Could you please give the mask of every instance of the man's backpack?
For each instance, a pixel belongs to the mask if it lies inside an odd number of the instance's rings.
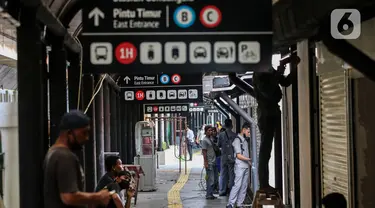
[[[235,161],[235,157],[234,150],[232,144],[234,140],[237,136],[238,135],[231,134],[233,135],[229,135],[227,131],[224,131],[225,135],[226,135],[226,139],[224,143],[222,144],[222,148],[224,148],[224,152],[227,159],[228,163],[234,163]]]
[[[235,139],[239,139],[240,143],[241,152],[242,156],[244,151],[243,145],[244,141],[239,137],[238,136],[234,138],[233,143]],[[232,144],[233,150],[234,153],[234,147]],[[235,159],[236,158],[236,154],[234,154]]]

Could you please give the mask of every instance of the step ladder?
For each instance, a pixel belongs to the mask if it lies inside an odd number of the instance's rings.
[[[258,190],[255,195],[252,206],[252,208],[261,208],[265,205],[273,206],[276,208],[284,208],[284,207],[281,196],[280,195],[277,191],[271,192],[267,192],[260,190]]]

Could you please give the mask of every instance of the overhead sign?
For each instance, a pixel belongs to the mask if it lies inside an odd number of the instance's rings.
[[[219,9],[215,6],[205,6],[201,11],[200,15],[200,19],[203,25],[208,28],[212,28],[217,27],[220,23],[222,19],[222,15],[220,9]]]
[[[156,100],[159,103],[169,103],[178,101],[183,103],[194,102],[201,102],[203,98],[202,80],[201,75],[182,75],[175,73],[176,74],[136,75],[127,75],[118,81],[118,84],[124,93],[124,98],[126,102],[149,103],[155,103]]]
[[[185,85],[192,86],[202,86],[202,76],[200,75],[189,75],[185,74],[183,75],[177,74],[155,74],[151,75],[128,75],[124,76],[118,81],[118,85],[122,88],[136,87],[137,88],[141,87],[156,86],[187,86]]]
[[[236,3],[226,0],[99,0],[95,1],[88,1],[84,6],[82,14],[83,26],[81,41],[83,45],[83,69],[85,73],[151,74],[157,72],[173,73],[177,72],[181,73],[226,72],[244,72],[250,69],[256,70],[267,69],[271,66],[272,52],[272,3],[267,1],[236,1]]]
[[[165,87],[143,88],[121,88],[122,92],[124,93],[124,97],[125,101],[129,102],[154,103],[156,102],[161,103],[170,103],[177,102],[182,103],[201,102],[203,99],[202,86],[187,86],[185,87],[178,87],[180,88],[172,87]]]
[[[189,111],[192,112],[204,112],[205,111],[205,107],[203,106],[199,106],[195,107],[190,107]]]
[[[144,107],[144,113],[182,113],[189,112],[189,104],[145,104]]]
[[[207,112],[210,113],[218,113],[220,112],[216,109],[208,109]]]

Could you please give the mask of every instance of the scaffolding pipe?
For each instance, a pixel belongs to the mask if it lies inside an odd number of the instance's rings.
[[[252,172],[252,176],[253,180],[252,184],[253,186],[253,194],[254,192],[255,194],[258,189],[258,166],[257,147],[257,134],[256,132],[257,128],[256,124],[252,123],[251,126],[251,142],[252,146],[251,153],[252,165],[251,163],[252,169],[251,167]]]
[[[230,73],[229,76],[230,81],[238,87],[238,88],[246,93],[250,94],[253,98],[255,94],[253,87],[249,84],[243,80],[238,77],[237,76],[235,73]]]
[[[258,189],[258,176],[257,171],[258,173],[257,165],[258,167],[257,154],[257,133],[256,135],[257,126],[255,122],[248,121],[251,122],[251,141],[252,147],[251,151],[252,165],[251,172],[252,170],[252,181],[253,191],[255,194]],[[252,86],[243,80],[238,77],[237,77],[235,73],[230,73],[229,76],[230,81],[234,84],[241,90],[246,93],[250,94],[253,98],[254,96],[254,90]],[[246,114],[247,116],[251,118],[249,114]],[[245,116],[244,119],[246,120]],[[233,105],[232,108],[234,108]]]
[[[181,149],[182,145],[181,146],[182,142],[181,144],[182,136],[182,129],[181,131],[182,125],[182,121],[180,117],[179,122],[179,173],[181,173],[181,164],[182,166],[181,161],[181,153],[182,147]]]
[[[81,53],[81,46],[69,32],[68,30],[61,22],[53,13],[48,6],[46,6],[44,2],[35,0],[34,1],[28,0],[22,0],[21,3],[27,7],[32,8],[36,10],[36,15],[37,19],[45,25],[47,26],[48,30],[49,31],[55,36],[59,37],[63,37],[64,41],[64,45],[66,45],[68,49],[77,54]]]
[[[225,105],[225,103],[219,98],[216,99],[217,104],[226,110],[233,116],[235,117],[239,115],[231,108],[227,105]],[[229,119],[229,116],[228,117]]]
[[[188,149],[187,144],[188,146],[187,142],[188,142],[186,138],[186,134],[185,133],[185,138],[184,143],[185,141],[184,145],[185,144],[184,152],[184,156],[185,170],[185,176],[187,173],[187,147]],[[185,125],[186,127],[186,122],[187,122],[185,118]],[[182,129],[181,127],[181,131],[182,133]]]
[[[220,96],[223,100],[227,102],[230,107],[234,109],[234,111],[235,111],[241,116],[248,122],[254,124],[258,123],[252,118],[237,104],[230,98],[229,97],[226,93],[222,92]]]

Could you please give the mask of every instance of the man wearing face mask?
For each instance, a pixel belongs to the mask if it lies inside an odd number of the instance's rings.
[[[234,185],[231,190],[228,203],[227,208],[233,208],[237,204],[236,208],[242,208],[247,193],[247,189],[249,180],[249,168],[251,161],[249,154],[248,142],[250,135],[250,125],[247,123],[243,124],[241,133],[235,138],[232,144],[234,149],[235,157],[236,156],[234,169],[235,173]]]
[[[106,172],[100,179],[95,190],[97,192],[101,190],[107,185],[110,183],[113,183],[116,176],[120,171],[123,171],[123,166],[120,157],[112,155],[105,157],[105,166]]]
[[[78,158],[73,152],[74,151],[82,148],[82,146],[89,140],[90,123],[90,119],[83,113],[79,111],[73,110],[63,116],[59,128],[60,132],[55,144],[50,148],[46,155],[44,163],[44,208],[82,208],[88,205],[94,206],[99,205],[107,205],[110,199],[110,193],[106,190],[94,193],[83,192],[84,182],[84,174]]]
[[[113,191],[112,198],[106,208],[123,208],[124,206],[124,200],[121,196],[123,195],[120,192],[125,189],[129,189],[130,185],[131,178],[131,174],[129,172],[125,171],[122,171],[118,172],[114,182],[111,183],[104,187],[104,189],[106,189],[109,191]]]

